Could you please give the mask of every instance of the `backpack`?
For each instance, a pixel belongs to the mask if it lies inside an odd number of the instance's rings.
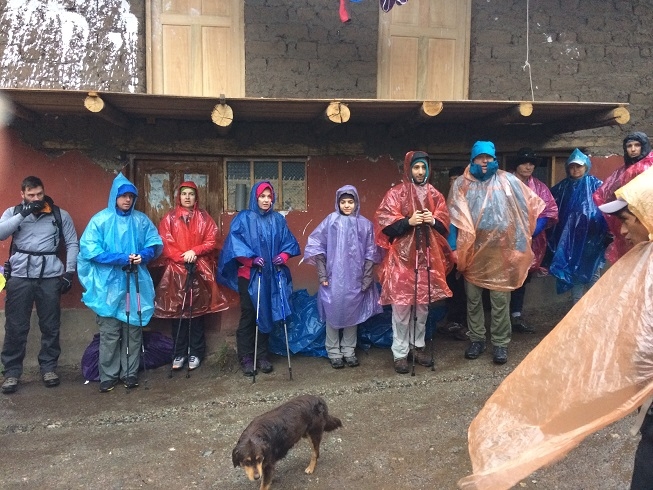
[[[57,255],[61,248],[61,244],[65,242],[60,208],[54,204],[53,200],[48,196],[44,196],[44,200],[48,203],[51,208],[55,223],[59,233],[59,241],[57,245],[57,250],[53,252],[33,252],[20,250],[15,247],[12,233],[12,238],[10,246],[9,257],[10,257],[17,251],[31,255],[39,256],[50,255]],[[5,263],[5,277],[8,279],[11,273],[11,267],[8,259]],[[15,215],[21,212],[23,208],[23,203],[14,206],[13,215]],[[42,261],[41,276],[42,277],[45,261]],[[19,226],[16,231],[20,231],[20,226]]]

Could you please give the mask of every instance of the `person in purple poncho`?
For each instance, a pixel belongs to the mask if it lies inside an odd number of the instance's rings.
[[[354,186],[346,185],[336,191],[335,211],[329,214],[316,228],[309,237],[305,248],[304,261],[309,264],[316,265],[319,279],[318,308],[321,319],[327,323],[325,347],[332,367],[338,369],[345,366],[354,367],[360,365],[355,353],[357,337],[357,326],[372,316],[383,311],[379,303],[379,294],[373,283],[373,266],[381,260],[380,251],[375,243],[373,225],[369,220],[360,215],[360,202],[357,190]]]

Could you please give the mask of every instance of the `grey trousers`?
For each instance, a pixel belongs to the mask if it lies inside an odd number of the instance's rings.
[[[35,303],[41,332],[41,346],[38,356],[40,370],[42,374],[56,369],[61,350],[59,341],[60,327],[60,293],[61,281],[60,277],[37,279],[29,279],[14,276],[10,278],[6,285],[6,294],[5,313],[6,317],[4,342],[0,359],[4,367],[4,373],[6,377],[21,377],[23,370],[23,362],[26,352],[27,339],[30,328],[30,319],[33,306]]]
[[[357,330],[358,326],[356,325],[340,329],[331,327],[327,322],[326,329],[326,336],[325,345],[329,359],[333,359],[347,357],[351,357],[355,355],[355,349],[357,341]]]
[[[97,316],[96,321],[99,327],[100,334],[99,357],[99,364],[100,382],[105,381],[123,379],[129,376],[137,376],[139,366],[142,344],[142,328],[129,325],[115,318]]]

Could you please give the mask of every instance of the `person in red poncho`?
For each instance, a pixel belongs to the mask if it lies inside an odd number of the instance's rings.
[[[396,372],[402,374],[409,373],[408,359],[409,355],[420,365],[430,367],[433,363],[432,355],[425,353],[425,326],[428,314],[429,300],[433,302],[452,296],[445,278],[453,266],[450,250],[446,238],[450,221],[445,199],[428,181],[430,163],[428,154],[420,151],[411,151],[406,154],[404,162],[404,177],[402,183],[391,188],[385,195],[375,214],[375,235],[377,244],[387,251],[382,263],[380,274],[382,289],[380,303],[392,305],[392,317],[393,337],[392,349]]]
[[[206,346],[204,331],[204,315],[228,309],[228,300],[215,281],[218,229],[216,223],[206,210],[200,209],[196,183],[187,180],[179,186],[176,200],[177,204],[162,220],[159,225],[159,233],[162,238],[164,246],[162,254],[152,266],[164,267],[156,292],[154,317],[172,319],[172,334],[175,346],[173,370],[181,369],[187,361],[189,370],[198,368],[205,354]],[[189,270],[192,270],[192,281],[186,289]]]

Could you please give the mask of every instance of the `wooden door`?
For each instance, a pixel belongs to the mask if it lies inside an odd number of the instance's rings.
[[[377,97],[383,99],[426,100],[463,100],[468,98],[471,0],[412,0],[406,4],[396,6],[388,13],[380,12],[378,59]]]
[[[177,189],[182,182],[189,180],[195,182],[198,188],[199,207],[206,209],[220,227],[223,197],[222,160],[217,158],[213,161],[190,159],[169,160],[147,159],[141,159],[134,162],[135,180],[137,187],[141,193],[137,201],[136,208],[146,214],[157,226],[165,214],[176,205]]]
[[[245,93],[243,1],[239,0],[155,0],[146,3],[149,7],[148,42],[148,93],[188,96],[204,96],[217,97],[223,94],[228,97],[243,97]]]

